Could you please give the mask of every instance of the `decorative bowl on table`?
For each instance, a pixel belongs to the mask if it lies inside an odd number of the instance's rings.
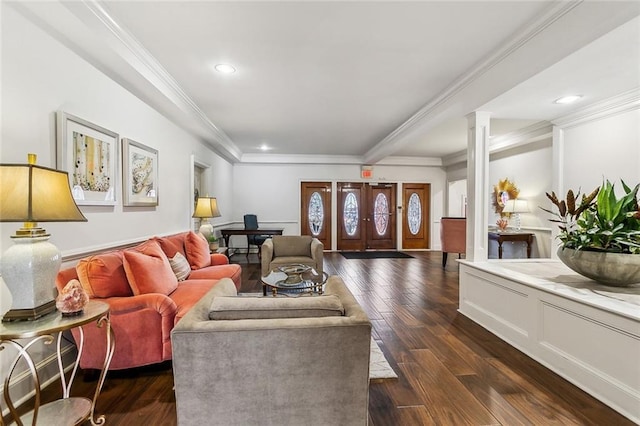
[[[283,285],[295,285],[299,284],[303,281],[302,274],[309,271],[311,268],[310,266],[301,264],[295,264],[291,265],[287,265],[279,267],[278,270],[286,275],[288,277],[279,284]]]

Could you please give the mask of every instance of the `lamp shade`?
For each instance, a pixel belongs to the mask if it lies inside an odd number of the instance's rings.
[[[504,207],[502,211],[504,213],[525,213],[530,211],[528,206],[528,202],[523,199],[512,199],[506,201]]]
[[[218,208],[217,201],[215,197],[199,197],[197,201],[196,206],[194,213],[192,217],[195,218],[203,218],[220,217],[221,215]]]
[[[76,205],[70,190],[68,176],[66,172],[30,164],[0,164],[0,222],[49,222],[88,221]]]

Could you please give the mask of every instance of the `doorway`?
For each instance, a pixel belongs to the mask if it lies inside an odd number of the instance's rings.
[[[430,207],[430,184],[422,183],[407,183],[402,185],[402,191],[403,195],[402,200],[402,247],[405,249],[428,249],[429,245],[430,231],[429,227]]]
[[[325,250],[331,250],[331,182],[301,182],[301,216],[300,220],[301,228],[301,235],[310,235],[318,239],[323,243]]]
[[[337,189],[338,208],[337,213],[339,224],[337,228],[337,250],[361,251],[369,249],[386,250],[394,250],[396,246],[396,184],[376,184],[337,182]]]

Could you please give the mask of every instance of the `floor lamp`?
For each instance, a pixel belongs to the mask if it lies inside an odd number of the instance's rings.
[[[49,240],[50,236],[43,228],[38,227],[38,222],[57,222],[88,221],[78,208],[72,196],[67,173],[53,169],[37,166],[35,154],[28,154],[28,164],[0,164],[0,222],[23,222],[23,226],[11,237],[14,243],[0,258],[0,271],[12,297],[11,309],[3,316],[2,322],[17,320],[34,320],[55,310],[55,279],[61,263],[61,253]]]
[[[194,213],[192,217],[201,219],[199,231],[209,241],[210,237],[213,236],[213,225],[209,222],[209,218],[216,217],[220,217],[221,215],[218,208],[216,197],[198,197]]]

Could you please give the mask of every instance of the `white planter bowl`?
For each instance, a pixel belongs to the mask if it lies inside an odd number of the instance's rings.
[[[576,250],[565,248],[559,248],[557,253],[560,260],[567,266],[579,274],[592,279],[602,284],[613,286],[623,287],[640,284],[640,255],[636,254],[631,254],[613,253],[593,251]]]

